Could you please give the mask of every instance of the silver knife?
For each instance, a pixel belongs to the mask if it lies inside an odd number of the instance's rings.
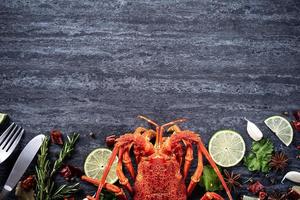
[[[42,143],[45,138],[45,135],[41,134],[33,138],[25,147],[20,154],[16,162],[15,163],[13,168],[7,180],[1,193],[0,194],[0,200],[4,200],[7,195],[11,192],[23,175],[35,156],[39,149]]]

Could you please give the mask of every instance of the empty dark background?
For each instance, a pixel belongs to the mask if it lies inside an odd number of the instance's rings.
[[[82,168],[85,157],[92,149],[104,146],[104,137],[113,133],[118,135],[147,124],[135,118],[141,113],[160,123],[167,122],[176,118],[185,117],[190,120],[183,127],[200,133],[203,140],[206,144],[214,132],[221,129],[232,129],[238,131],[245,139],[249,151],[251,142],[246,132],[244,117],[256,123],[261,129],[266,137],[274,141],[276,150],[282,150],[290,156],[289,170],[300,171],[300,161],[295,158],[297,154],[295,148],[299,142],[299,133],[295,133],[294,142],[288,147],[283,146],[279,139],[271,133],[262,122],[267,117],[300,108],[300,3],[296,0],[245,0],[235,1],[195,0],[146,0],[131,1],[123,0],[79,1],[54,1],[34,0],[20,1],[0,0],[0,112],[9,113],[12,120],[26,128],[26,134],[15,154],[0,166],[0,186],[3,185],[19,152],[33,136],[55,129],[61,129],[65,135],[74,132],[79,132],[81,136],[74,157],[68,162]],[[284,191],[293,184],[287,181],[285,185],[279,184],[283,174],[269,174],[277,180],[273,186],[264,174],[249,172],[241,163],[232,171],[243,174],[242,183],[251,177],[264,183],[268,191],[278,190]],[[93,193],[95,188],[87,184],[83,183],[86,192]],[[200,199],[199,187],[191,199]],[[247,184],[244,184],[240,194],[247,194]],[[96,133],[96,140],[89,137],[90,131]],[[27,173],[33,173],[33,165]]]

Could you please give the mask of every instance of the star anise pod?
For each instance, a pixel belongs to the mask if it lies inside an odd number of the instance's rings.
[[[234,174],[232,171],[231,173],[229,172],[225,169],[224,168],[224,172],[225,176],[224,179],[230,191],[234,190],[235,191],[236,191],[236,187],[241,187],[241,183],[239,181],[241,175],[239,174]]]
[[[276,170],[274,171],[280,171],[278,170],[282,171],[287,167],[288,163],[288,158],[284,153],[280,152],[281,153],[277,152],[272,156],[270,163],[270,167],[271,167]]]

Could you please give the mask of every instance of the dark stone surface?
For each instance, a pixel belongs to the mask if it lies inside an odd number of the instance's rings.
[[[199,1],[184,0],[180,1],[143,1],[112,0],[92,1],[52,1],[33,0],[23,1],[0,0],[0,9],[0,111],[9,113],[13,121],[23,126],[27,132],[16,152],[4,163],[0,164],[0,185],[3,185],[19,152],[32,137],[40,133],[45,133],[54,128],[60,129],[66,134],[76,131],[82,134],[75,155],[69,162],[82,167],[85,157],[92,149],[103,146],[105,136],[114,133],[119,135],[145,123],[135,118],[138,114],[146,115],[160,123],[183,117],[190,119],[183,127],[199,132],[206,145],[213,132],[222,129],[233,129],[241,133],[246,142],[249,151],[251,142],[246,132],[244,116],[258,124],[267,138],[271,139],[275,144],[276,150],[282,150],[290,156],[289,170],[300,171],[300,161],[295,159],[297,153],[295,147],[299,142],[299,133],[295,133],[295,140],[289,147],[285,147],[263,124],[265,117],[300,108],[300,41],[300,3],[296,0],[279,1],[263,0],[226,2],[209,0]],[[249,172],[242,164],[232,169],[242,174],[243,182],[250,178],[261,179],[268,191],[277,190],[285,190],[293,183],[279,184],[283,174],[277,174],[276,184],[272,186],[263,174]],[[83,183],[82,186],[90,193],[94,192],[95,188]],[[199,199],[200,195],[198,186],[195,193],[191,199]],[[91,139],[87,134],[92,131],[97,134],[97,139]],[[246,194],[247,183],[239,193]],[[27,174],[34,170],[32,165]]]

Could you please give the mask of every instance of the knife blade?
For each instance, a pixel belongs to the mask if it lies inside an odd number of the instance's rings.
[[[39,149],[42,144],[43,140],[45,139],[45,135],[41,134],[32,139],[25,147],[20,154],[17,160],[14,165],[12,170],[5,184],[1,194],[0,195],[0,200],[8,193],[11,192],[18,182],[23,175],[35,156]]]

